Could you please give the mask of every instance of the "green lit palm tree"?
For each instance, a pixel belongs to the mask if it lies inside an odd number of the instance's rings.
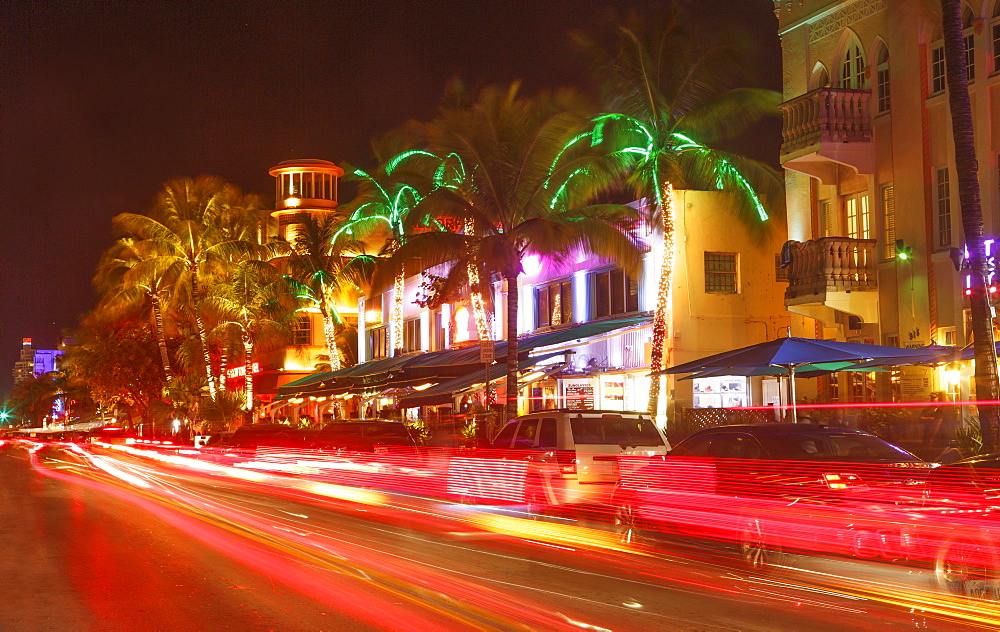
[[[344,227],[344,231],[362,240],[384,239],[383,254],[390,255],[402,245],[413,230],[411,214],[419,203],[441,180],[442,159],[427,150],[410,148],[414,141],[413,135],[402,130],[389,133],[372,144],[379,168],[370,173],[361,169],[352,169],[350,177],[358,183],[358,194],[349,206],[352,210],[350,220]],[[390,317],[392,355],[397,356],[403,352],[402,326],[404,285],[406,270],[400,266],[393,280],[393,304]]]
[[[634,237],[621,228],[621,221],[634,213],[629,207],[617,205],[585,205],[602,189],[604,178],[582,176],[601,170],[601,163],[591,154],[570,157],[560,152],[588,121],[578,95],[567,91],[542,94],[536,100],[523,97],[516,82],[507,88],[491,87],[482,90],[474,101],[461,97],[443,108],[438,119],[424,128],[429,148],[436,156],[455,157],[463,166],[464,176],[447,186],[437,186],[422,199],[412,223],[423,225],[421,230],[412,232],[391,256],[388,271],[397,272],[404,266],[451,264],[446,284],[452,287],[465,286],[473,293],[490,294],[492,280],[501,279],[507,283],[506,305],[507,369],[506,404],[508,417],[517,414],[518,277],[522,272],[521,260],[531,253],[559,260],[581,250],[612,258],[635,270],[641,255]],[[457,219],[459,230],[444,230],[430,219]]]
[[[781,95],[764,89],[734,87],[739,79],[739,63],[731,49],[700,45],[685,28],[676,13],[660,23],[634,14],[621,23],[614,38],[593,39],[579,33],[574,37],[594,56],[596,73],[603,86],[606,113],[593,118],[593,129],[572,139],[569,147],[585,144],[607,147],[609,158],[621,168],[638,196],[647,200],[655,223],[662,231],[662,261],[654,316],[651,372],[662,369],[669,318],[671,277],[676,250],[671,200],[673,188],[729,191],[734,217],[744,225],[751,236],[761,242],[767,231],[767,206],[781,203],[782,180],[773,167],[720,149],[720,144],[739,136],[763,117],[776,114]],[[660,379],[652,379],[648,409],[654,416],[658,412]]]
[[[322,318],[324,334],[331,370],[336,370],[342,367],[341,358],[344,354],[337,342],[343,337],[346,325],[336,306],[354,301],[368,288],[374,265],[374,257],[364,254],[362,245],[341,229],[344,217],[336,215],[317,217],[306,215],[298,225],[291,241],[283,244],[278,254],[287,255],[291,289],[298,299],[319,310]]]
[[[113,219],[114,229],[135,239],[135,248],[141,251],[144,258],[157,260],[159,268],[170,272],[170,279],[175,285],[174,294],[177,305],[183,305],[193,317],[210,395],[214,398],[216,391],[216,380],[212,370],[205,323],[201,314],[200,303],[205,287],[225,272],[227,266],[257,254],[264,229],[265,216],[257,197],[244,195],[235,187],[214,176],[203,176],[196,178],[181,178],[165,183],[149,215],[122,213]]]
[[[252,410],[254,400],[252,363],[255,351],[265,351],[283,345],[290,336],[290,322],[295,316],[298,305],[288,287],[286,278],[270,263],[257,260],[247,260],[230,267],[225,278],[212,286],[203,300],[203,307],[216,324],[210,335],[221,337],[231,334],[240,339],[245,370],[244,403],[245,410]]]

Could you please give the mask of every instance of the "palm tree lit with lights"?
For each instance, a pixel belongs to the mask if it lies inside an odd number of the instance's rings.
[[[673,199],[674,188],[730,191],[731,211],[756,241],[763,242],[769,217],[763,199],[780,203],[782,182],[778,173],[767,165],[718,148],[718,143],[738,136],[763,117],[777,114],[780,95],[768,90],[732,87],[738,80],[739,63],[731,47],[707,47],[694,39],[674,13],[661,23],[632,14],[618,27],[616,37],[594,39],[580,33],[574,36],[594,57],[597,74],[602,83],[608,112],[593,119],[593,129],[574,138],[568,147],[586,143],[606,148],[608,157],[624,174],[638,196],[646,200],[652,219],[662,233],[662,254],[653,324],[651,372],[663,369],[665,344],[670,328],[670,292],[676,252]],[[649,412],[659,415],[660,378],[651,379]],[[615,47],[608,51],[605,41],[614,41]]]
[[[443,285],[445,289],[467,288],[471,293],[485,295],[494,279],[506,281],[507,376],[506,405],[508,418],[517,415],[517,365],[519,297],[517,279],[523,270],[521,260],[529,254],[559,260],[584,250],[620,262],[625,268],[636,268],[641,258],[638,243],[621,222],[635,216],[633,209],[622,205],[588,203],[606,188],[607,178],[579,176],[600,173],[603,165],[594,152],[562,152],[563,147],[588,123],[579,96],[569,91],[546,93],[530,100],[519,93],[519,83],[507,87],[487,87],[475,99],[459,98],[442,108],[440,117],[423,128],[431,152],[447,158],[437,172],[442,180],[420,202],[415,216],[425,229],[409,236],[390,257],[391,271],[398,272],[403,266],[451,264]],[[439,225],[446,219],[455,221],[451,229]]]
[[[369,282],[374,261],[374,257],[358,252],[362,247],[341,230],[344,223],[343,216],[334,215],[318,218],[307,214],[299,223],[290,242],[283,244],[280,254],[287,254],[290,287],[295,296],[310,308],[319,310],[322,319],[325,342],[329,356],[330,370],[337,370],[343,367],[342,357],[344,353],[338,341],[346,326],[336,306],[348,296],[356,296]]]

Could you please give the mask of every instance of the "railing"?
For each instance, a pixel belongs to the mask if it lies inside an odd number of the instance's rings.
[[[855,239],[840,237],[827,237],[802,243],[794,242],[787,245],[791,261],[788,271],[789,284],[786,293],[786,298],[820,294],[829,291],[873,291],[877,289],[875,264],[876,260],[875,250],[876,239]]]
[[[842,88],[820,88],[795,98],[780,105],[783,120],[782,153],[787,154],[799,149],[824,142],[869,142],[871,138],[871,123],[868,103],[871,91]]]

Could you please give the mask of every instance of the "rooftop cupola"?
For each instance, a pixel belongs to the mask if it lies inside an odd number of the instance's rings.
[[[337,207],[338,179],[345,172],[332,162],[318,159],[300,159],[285,161],[270,169],[268,173],[276,178],[276,205],[275,216],[287,211],[296,212],[316,210],[330,210]]]

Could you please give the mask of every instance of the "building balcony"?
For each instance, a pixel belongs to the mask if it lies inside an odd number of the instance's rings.
[[[788,268],[788,286],[785,293],[785,305],[789,311],[820,320],[832,327],[836,310],[859,316],[865,322],[876,322],[878,318],[878,289],[876,277],[876,240],[838,237],[827,237],[802,243],[795,242],[789,243],[790,264]]]
[[[817,89],[785,102],[780,107],[783,120],[782,143],[780,161],[785,168],[819,178],[825,184],[835,184],[837,180],[837,164],[852,166],[859,174],[870,174],[873,170],[872,126],[869,110],[870,91],[828,87]]]

